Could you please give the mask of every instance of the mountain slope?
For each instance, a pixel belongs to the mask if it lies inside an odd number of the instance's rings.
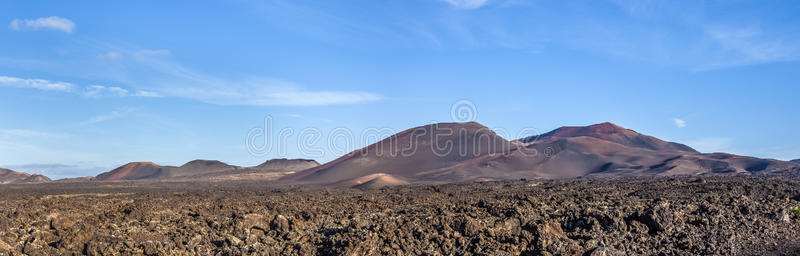
[[[486,127],[474,122],[467,123],[444,123],[434,124],[408,129],[364,148],[350,153],[333,161],[318,167],[288,175],[281,179],[288,182],[322,184],[330,184],[378,173],[382,173],[405,179],[417,177],[416,173],[428,170],[442,168],[484,155],[512,150],[513,145]]]
[[[791,160],[791,162],[796,162],[800,163],[800,159],[793,159],[795,160]]]

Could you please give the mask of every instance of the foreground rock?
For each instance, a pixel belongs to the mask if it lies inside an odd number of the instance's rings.
[[[676,255],[740,255],[797,252],[800,218],[789,209],[800,204],[800,179],[783,176],[725,177],[638,179],[595,179],[495,182],[445,185],[415,185],[376,189],[268,188],[262,183],[201,184],[191,183],[56,183],[37,185],[0,185],[0,254],[54,255],[75,254],[103,255],[111,253],[157,255],[182,254],[218,255]]]

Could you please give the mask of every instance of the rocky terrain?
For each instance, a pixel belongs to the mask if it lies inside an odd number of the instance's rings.
[[[209,255],[736,255],[791,254],[800,250],[800,218],[796,206],[800,206],[800,179],[794,174],[782,174],[733,176],[542,180],[529,180],[431,185],[406,185],[365,189],[284,186],[258,182],[198,183],[133,181],[0,185],[0,255],[172,255],[176,254]]]

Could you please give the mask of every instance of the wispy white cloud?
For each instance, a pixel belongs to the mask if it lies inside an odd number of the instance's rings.
[[[92,98],[111,97],[125,97],[129,96],[138,97],[161,97],[161,95],[155,92],[143,90],[137,90],[133,92],[123,88],[114,86],[91,85],[86,87],[81,91],[80,89],[76,90],[79,86],[68,82],[46,80],[44,79],[33,79],[4,76],[0,76],[0,87],[6,86],[4,87],[27,88],[45,90],[66,92],[80,94],[84,96]]]
[[[118,60],[122,58],[122,54],[118,52],[114,51],[109,51],[111,52],[104,53],[99,55],[98,57],[111,61],[115,61]]]
[[[99,123],[108,121],[116,119],[124,116],[137,110],[133,109],[126,109],[124,110],[115,110],[109,113],[105,114],[103,114],[91,117],[86,120],[79,123],[79,125],[87,125]]]
[[[144,97],[161,97],[161,95],[155,92],[140,90],[139,90],[132,94],[130,94],[131,96]]]
[[[0,86],[12,87],[23,88],[31,88],[44,90],[61,91],[68,92],[74,89],[75,85],[65,82],[52,81],[43,79],[27,79],[14,77],[4,76],[0,76]]]
[[[112,97],[114,96],[119,97],[126,96],[129,94],[128,90],[118,87],[112,87],[114,86],[109,87],[97,85],[93,85],[86,88],[85,96],[90,97]]]
[[[699,71],[712,69],[765,63],[783,61],[791,61],[800,59],[800,46],[797,45],[798,40],[791,40],[778,35],[770,35],[766,33],[761,29],[757,27],[730,28],[720,27],[706,29],[706,34],[717,44],[722,52],[719,57],[696,68]]]
[[[687,126],[686,120],[685,122],[684,120],[677,118],[673,118],[673,122],[675,126],[679,128],[683,128]]]
[[[50,133],[40,131],[21,129],[8,129],[6,130],[0,130],[0,135],[3,135],[3,137],[9,136],[16,137],[49,137],[53,135]]]
[[[59,30],[68,33],[72,33],[75,28],[75,23],[68,19],[55,16],[47,17],[33,19],[15,19],[9,24],[9,28],[16,30],[38,30],[42,29],[53,30]]]
[[[140,56],[166,56],[171,54],[171,51],[167,49],[143,49],[145,50],[140,50],[135,53],[135,55]]]
[[[457,8],[464,9],[474,9],[479,8],[487,4],[488,0],[441,0]]]
[[[130,96],[137,97],[160,97],[160,95],[154,92],[140,90],[133,92],[131,92],[128,90],[120,87],[112,86],[92,85],[85,88],[83,95],[87,97],[93,98],[116,97],[126,97]]]
[[[197,84],[186,86],[172,86],[165,88],[164,94],[170,96],[193,99],[213,104],[230,105],[275,106],[317,106],[343,104],[353,104],[374,101],[382,99],[381,95],[365,92],[341,91],[318,91],[304,90],[290,83],[273,79],[259,79],[242,82],[238,82],[210,79],[214,83]]]
[[[352,91],[325,91],[309,90],[288,81],[271,78],[254,78],[237,80],[221,78],[196,71],[167,59],[147,59],[139,61],[143,64],[148,66],[155,72],[153,81],[144,82],[157,87],[151,90],[159,95],[167,97],[175,97],[192,99],[214,104],[227,105],[276,106],[317,106],[343,104],[353,104],[374,101],[382,99],[381,95],[368,92]]]

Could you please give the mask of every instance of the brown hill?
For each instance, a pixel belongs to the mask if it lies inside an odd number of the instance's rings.
[[[0,184],[7,184],[22,180],[23,180],[31,175],[30,174],[19,172],[13,171],[8,169],[4,169],[0,168]]]
[[[526,137],[519,140],[524,143],[547,143],[556,141],[561,139],[585,136],[604,140],[631,147],[635,147],[663,151],[682,151],[694,153],[699,153],[690,147],[682,144],[664,141],[651,136],[644,135],[629,129],[624,128],[609,122],[598,124],[582,127],[562,127],[547,133],[537,136]]]
[[[338,159],[320,166],[285,176],[280,180],[296,183],[333,184],[377,173],[382,173],[405,179],[414,179],[419,172],[451,166],[458,163],[484,155],[510,151],[514,147],[511,143],[484,126],[474,122],[469,123],[439,123],[408,129],[364,148],[350,153]]]
[[[33,175],[23,172],[17,172],[12,170],[0,168],[0,184],[9,184],[32,183],[40,183],[52,181],[50,179],[42,175],[35,174]]]
[[[96,176],[94,180],[128,180],[151,179],[165,177],[166,169],[171,167],[163,167],[151,162],[131,162],[108,172],[102,173]]]

